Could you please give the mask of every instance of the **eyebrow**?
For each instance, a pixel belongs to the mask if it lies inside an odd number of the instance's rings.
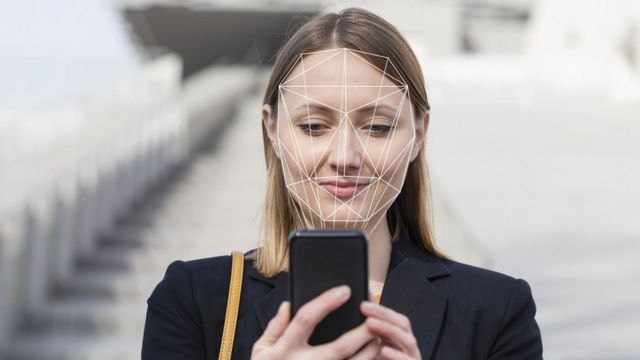
[[[398,109],[388,105],[382,104],[372,104],[364,106],[352,111],[362,114],[368,114],[379,113],[383,115],[386,115],[392,118],[396,117]],[[324,105],[318,104],[305,104],[298,107],[294,110],[296,113],[301,110],[308,111],[310,112],[315,111],[325,113],[330,113],[335,112],[335,109]]]
[[[336,112],[333,108],[323,105],[319,104],[304,104],[294,109],[295,113],[296,113],[302,110],[311,112],[314,111],[326,113]]]
[[[357,109],[355,112],[367,114],[369,113],[374,114],[374,113],[388,116],[392,118],[395,118],[399,110],[389,105],[381,104],[370,104]]]

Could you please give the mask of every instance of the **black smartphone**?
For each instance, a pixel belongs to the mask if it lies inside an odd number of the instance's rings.
[[[368,298],[368,285],[367,242],[364,234],[357,230],[323,230],[293,230],[289,236],[289,295],[293,317],[302,305],[316,297],[326,290],[339,285],[348,285],[351,289],[351,297],[347,302],[324,318],[316,327],[309,341],[309,345],[317,345],[326,343],[334,340],[344,333],[361,324],[365,319],[360,310],[360,303]]]

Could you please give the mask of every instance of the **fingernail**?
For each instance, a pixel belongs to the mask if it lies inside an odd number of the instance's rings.
[[[277,312],[280,313],[284,310],[287,304],[286,300],[285,302],[284,300],[280,305]]]
[[[350,294],[350,290],[349,286],[345,285],[344,285],[337,287],[334,291],[334,296],[337,298],[341,299],[349,296]]]

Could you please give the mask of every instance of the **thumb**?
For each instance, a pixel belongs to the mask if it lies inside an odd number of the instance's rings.
[[[262,345],[273,345],[278,340],[285,330],[289,322],[290,318],[290,304],[287,300],[281,303],[281,304],[276,315],[271,319],[266,328],[262,336],[258,341],[262,343]]]

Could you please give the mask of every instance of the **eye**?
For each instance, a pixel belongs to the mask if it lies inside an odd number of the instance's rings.
[[[320,135],[325,129],[325,125],[321,123],[315,122],[305,122],[297,125],[303,132],[309,135],[314,136]]]
[[[365,125],[364,130],[373,135],[386,135],[390,133],[393,129],[393,126],[389,125],[381,124],[372,124],[367,126],[366,127]]]

